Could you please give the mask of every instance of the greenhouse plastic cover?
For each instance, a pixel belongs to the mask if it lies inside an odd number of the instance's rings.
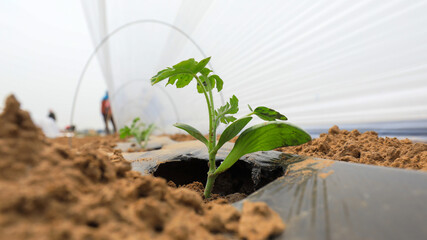
[[[185,59],[194,58],[198,61],[207,56],[212,56],[210,67],[225,81],[221,96],[214,91],[216,108],[220,106],[234,94],[239,98],[240,116],[249,112],[247,105],[271,107],[285,114],[291,122],[303,127],[330,126],[334,124],[361,124],[398,121],[427,120],[427,1],[377,1],[373,0],[357,1],[310,1],[306,0],[232,1],[167,0],[145,1],[101,1],[82,1],[95,48],[99,47],[97,55],[111,96],[114,118],[120,128],[138,116],[146,123],[153,122],[165,132],[177,131],[171,125],[177,122],[183,122],[208,132],[208,113],[203,95],[197,94],[195,83],[191,83],[189,87],[178,89],[174,86],[165,87],[163,83],[151,87],[150,78],[163,68],[171,66]]]

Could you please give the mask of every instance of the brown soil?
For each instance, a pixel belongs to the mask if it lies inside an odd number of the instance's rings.
[[[88,144],[89,143],[93,145],[93,147],[100,147],[112,152],[114,147],[115,147],[117,142],[126,141],[122,139],[117,135],[107,135],[105,136],[94,136],[76,137],[72,137],[71,139],[71,143],[72,147],[77,148],[81,147]],[[70,138],[66,137],[58,137],[60,138],[49,139],[49,141],[68,147],[69,147],[70,142]]]
[[[212,201],[216,202],[227,203],[233,203],[241,200],[247,197],[247,195],[243,193],[232,193],[234,194],[229,194],[225,196],[221,196],[218,194],[211,194],[211,197],[208,199],[204,199],[204,202],[207,203]],[[190,189],[195,192],[202,198],[203,198],[204,194],[204,187],[202,183],[200,182],[194,182],[192,183],[180,186],[178,187]],[[175,183],[174,183],[170,181],[167,183],[171,186],[175,186],[176,187]]]
[[[278,149],[283,152],[337,160],[359,163],[392,167],[412,169],[427,171],[427,144],[419,143],[412,143],[409,139],[399,140],[397,138],[379,137],[377,133],[372,131],[361,133],[357,130],[348,131],[346,130],[340,130],[337,126],[333,126],[328,132],[320,135],[319,138],[315,139],[310,142],[300,146],[292,147],[286,147]]]
[[[209,203],[204,205],[202,198],[195,192],[185,188],[170,188],[164,179],[142,176],[138,173],[130,170],[130,164],[122,158],[120,151],[109,152],[108,146],[99,148],[92,143],[82,145],[77,148],[70,149],[66,146],[47,140],[31,120],[28,113],[19,109],[19,104],[13,96],[7,99],[4,113],[0,115],[0,193],[0,239],[177,239],[266,239],[283,231],[285,227],[279,216],[270,209],[266,204],[245,202],[241,213],[229,204]]]
[[[173,134],[171,135],[165,135],[163,136],[167,136],[171,138],[172,140],[177,141],[187,141],[196,140],[195,138],[188,134]]]

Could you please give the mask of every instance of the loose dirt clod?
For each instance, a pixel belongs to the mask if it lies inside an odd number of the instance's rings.
[[[138,173],[130,170],[130,164],[122,158],[120,151],[109,152],[108,147],[102,148],[86,145],[73,149],[47,140],[31,120],[28,113],[19,109],[19,103],[11,96],[7,98],[5,110],[0,117],[0,239],[162,239],[235,239],[240,237],[250,239],[266,239],[272,235],[279,234],[283,222],[265,205],[254,203],[245,203],[242,213],[228,205],[219,205],[215,203],[204,204],[202,199],[197,193],[187,189],[169,187],[165,180],[148,176],[142,176]],[[259,228],[260,222],[269,227]],[[251,231],[249,236],[244,231]]]
[[[239,235],[242,238],[250,240],[255,240],[260,238],[269,238],[268,234],[278,235],[285,230],[285,224],[281,220],[280,216],[276,213],[272,211],[266,204],[262,202],[252,203],[248,202],[244,202],[242,211],[242,215],[238,229]]]
[[[341,130],[336,126],[334,126],[326,133],[321,134],[318,138],[300,146],[279,148],[279,150],[288,153],[345,161],[367,164],[394,167],[420,170],[427,171],[427,144],[419,143],[412,143],[409,139],[399,140],[397,138],[379,137],[377,133],[372,131],[361,133],[357,130],[348,131],[346,130]]]

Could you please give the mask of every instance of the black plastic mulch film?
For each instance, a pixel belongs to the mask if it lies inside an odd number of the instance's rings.
[[[240,209],[243,201],[261,201],[265,202],[280,215],[287,225],[284,233],[274,239],[341,239],[397,239],[427,239],[427,173],[418,171],[366,165],[291,155],[273,151],[245,155],[240,161],[239,172],[246,168],[252,170],[247,170],[245,182],[252,181],[249,185],[244,186],[237,183],[236,187],[253,193],[243,200],[233,205]],[[166,145],[160,150],[138,153],[124,153],[124,157],[132,163],[133,170],[147,174],[155,172],[162,164],[180,161],[202,161],[203,166],[207,160],[207,152],[203,145],[192,142],[183,142]],[[225,158],[232,145],[230,144],[217,154],[218,163]]]

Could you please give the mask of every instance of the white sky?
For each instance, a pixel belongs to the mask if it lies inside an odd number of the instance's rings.
[[[59,127],[63,128],[69,124],[72,102],[79,75],[87,59],[93,50],[93,46],[80,1],[76,0],[67,1],[49,0],[2,0],[0,6],[0,108],[4,107],[4,99],[13,92],[21,103],[22,108],[30,112],[34,120],[45,118],[51,108],[56,114]],[[104,94],[106,87],[98,63],[94,58],[83,81],[78,99],[74,121],[79,129],[92,128],[99,129],[104,127],[100,110],[100,101]]]

